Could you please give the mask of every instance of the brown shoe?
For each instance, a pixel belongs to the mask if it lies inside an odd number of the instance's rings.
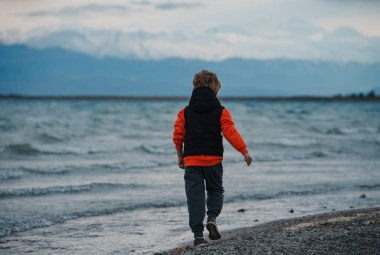
[[[219,233],[215,219],[211,218],[208,218],[206,227],[209,232],[209,238],[212,240],[217,240],[221,238],[221,234]]]

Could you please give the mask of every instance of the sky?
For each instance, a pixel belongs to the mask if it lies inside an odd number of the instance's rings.
[[[86,0],[69,1],[65,0],[1,0],[0,5],[0,43],[9,45],[16,44],[25,44],[36,48],[59,47],[84,53],[101,58],[105,57],[132,58],[154,60],[173,57],[214,61],[219,61],[230,58],[261,59],[288,58],[293,59],[330,60],[335,61],[369,63],[380,62],[380,1],[372,0],[248,0],[159,1],[147,0],[110,0],[106,1]]]

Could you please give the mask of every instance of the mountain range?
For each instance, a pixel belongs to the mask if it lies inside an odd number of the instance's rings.
[[[151,96],[185,96],[190,94],[192,89],[192,80],[195,73],[202,69],[208,69],[217,73],[222,85],[221,96],[292,96],[303,95],[326,96],[338,94],[347,94],[359,92],[367,92],[374,88],[379,95],[380,79],[380,63],[333,62],[329,61],[282,59],[272,59],[268,60],[232,58],[221,61],[207,61],[191,59],[172,58],[157,60],[152,60],[113,58],[99,58],[81,53],[60,48],[50,48],[38,49],[23,45],[0,45],[0,94],[42,95],[110,95]]]

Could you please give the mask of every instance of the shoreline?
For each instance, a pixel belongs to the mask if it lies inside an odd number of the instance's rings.
[[[209,246],[193,248],[192,244],[159,253],[155,254],[168,255],[176,255],[180,254],[187,255],[216,254],[312,254],[380,254],[380,207],[372,207],[374,208],[354,209],[324,213],[288,219],[282,219],[266,223],[251,227],[241,228],[222,232],[222,239],[215,241],[211,241]]]

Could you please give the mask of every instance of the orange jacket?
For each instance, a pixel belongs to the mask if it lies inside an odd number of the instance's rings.
[[[222,132],[223,135],[232,146],[241,153],[244,154],[248,152],[247,147],[244,141],[239,133],[235,127],[231,115],[228,110],[224,108],[220,120]],[[182,148],[186,131],[185,128],[185,122],[184,109],[181,109],[178,114],[177,120],[175,122],[174,126],[173,141],[177,150],[183,149]],[[218,156],[204,155],[197,155],[193,156],[188,156],[184,157],[184,166],[211,166],[220,162],[224,159]]]

